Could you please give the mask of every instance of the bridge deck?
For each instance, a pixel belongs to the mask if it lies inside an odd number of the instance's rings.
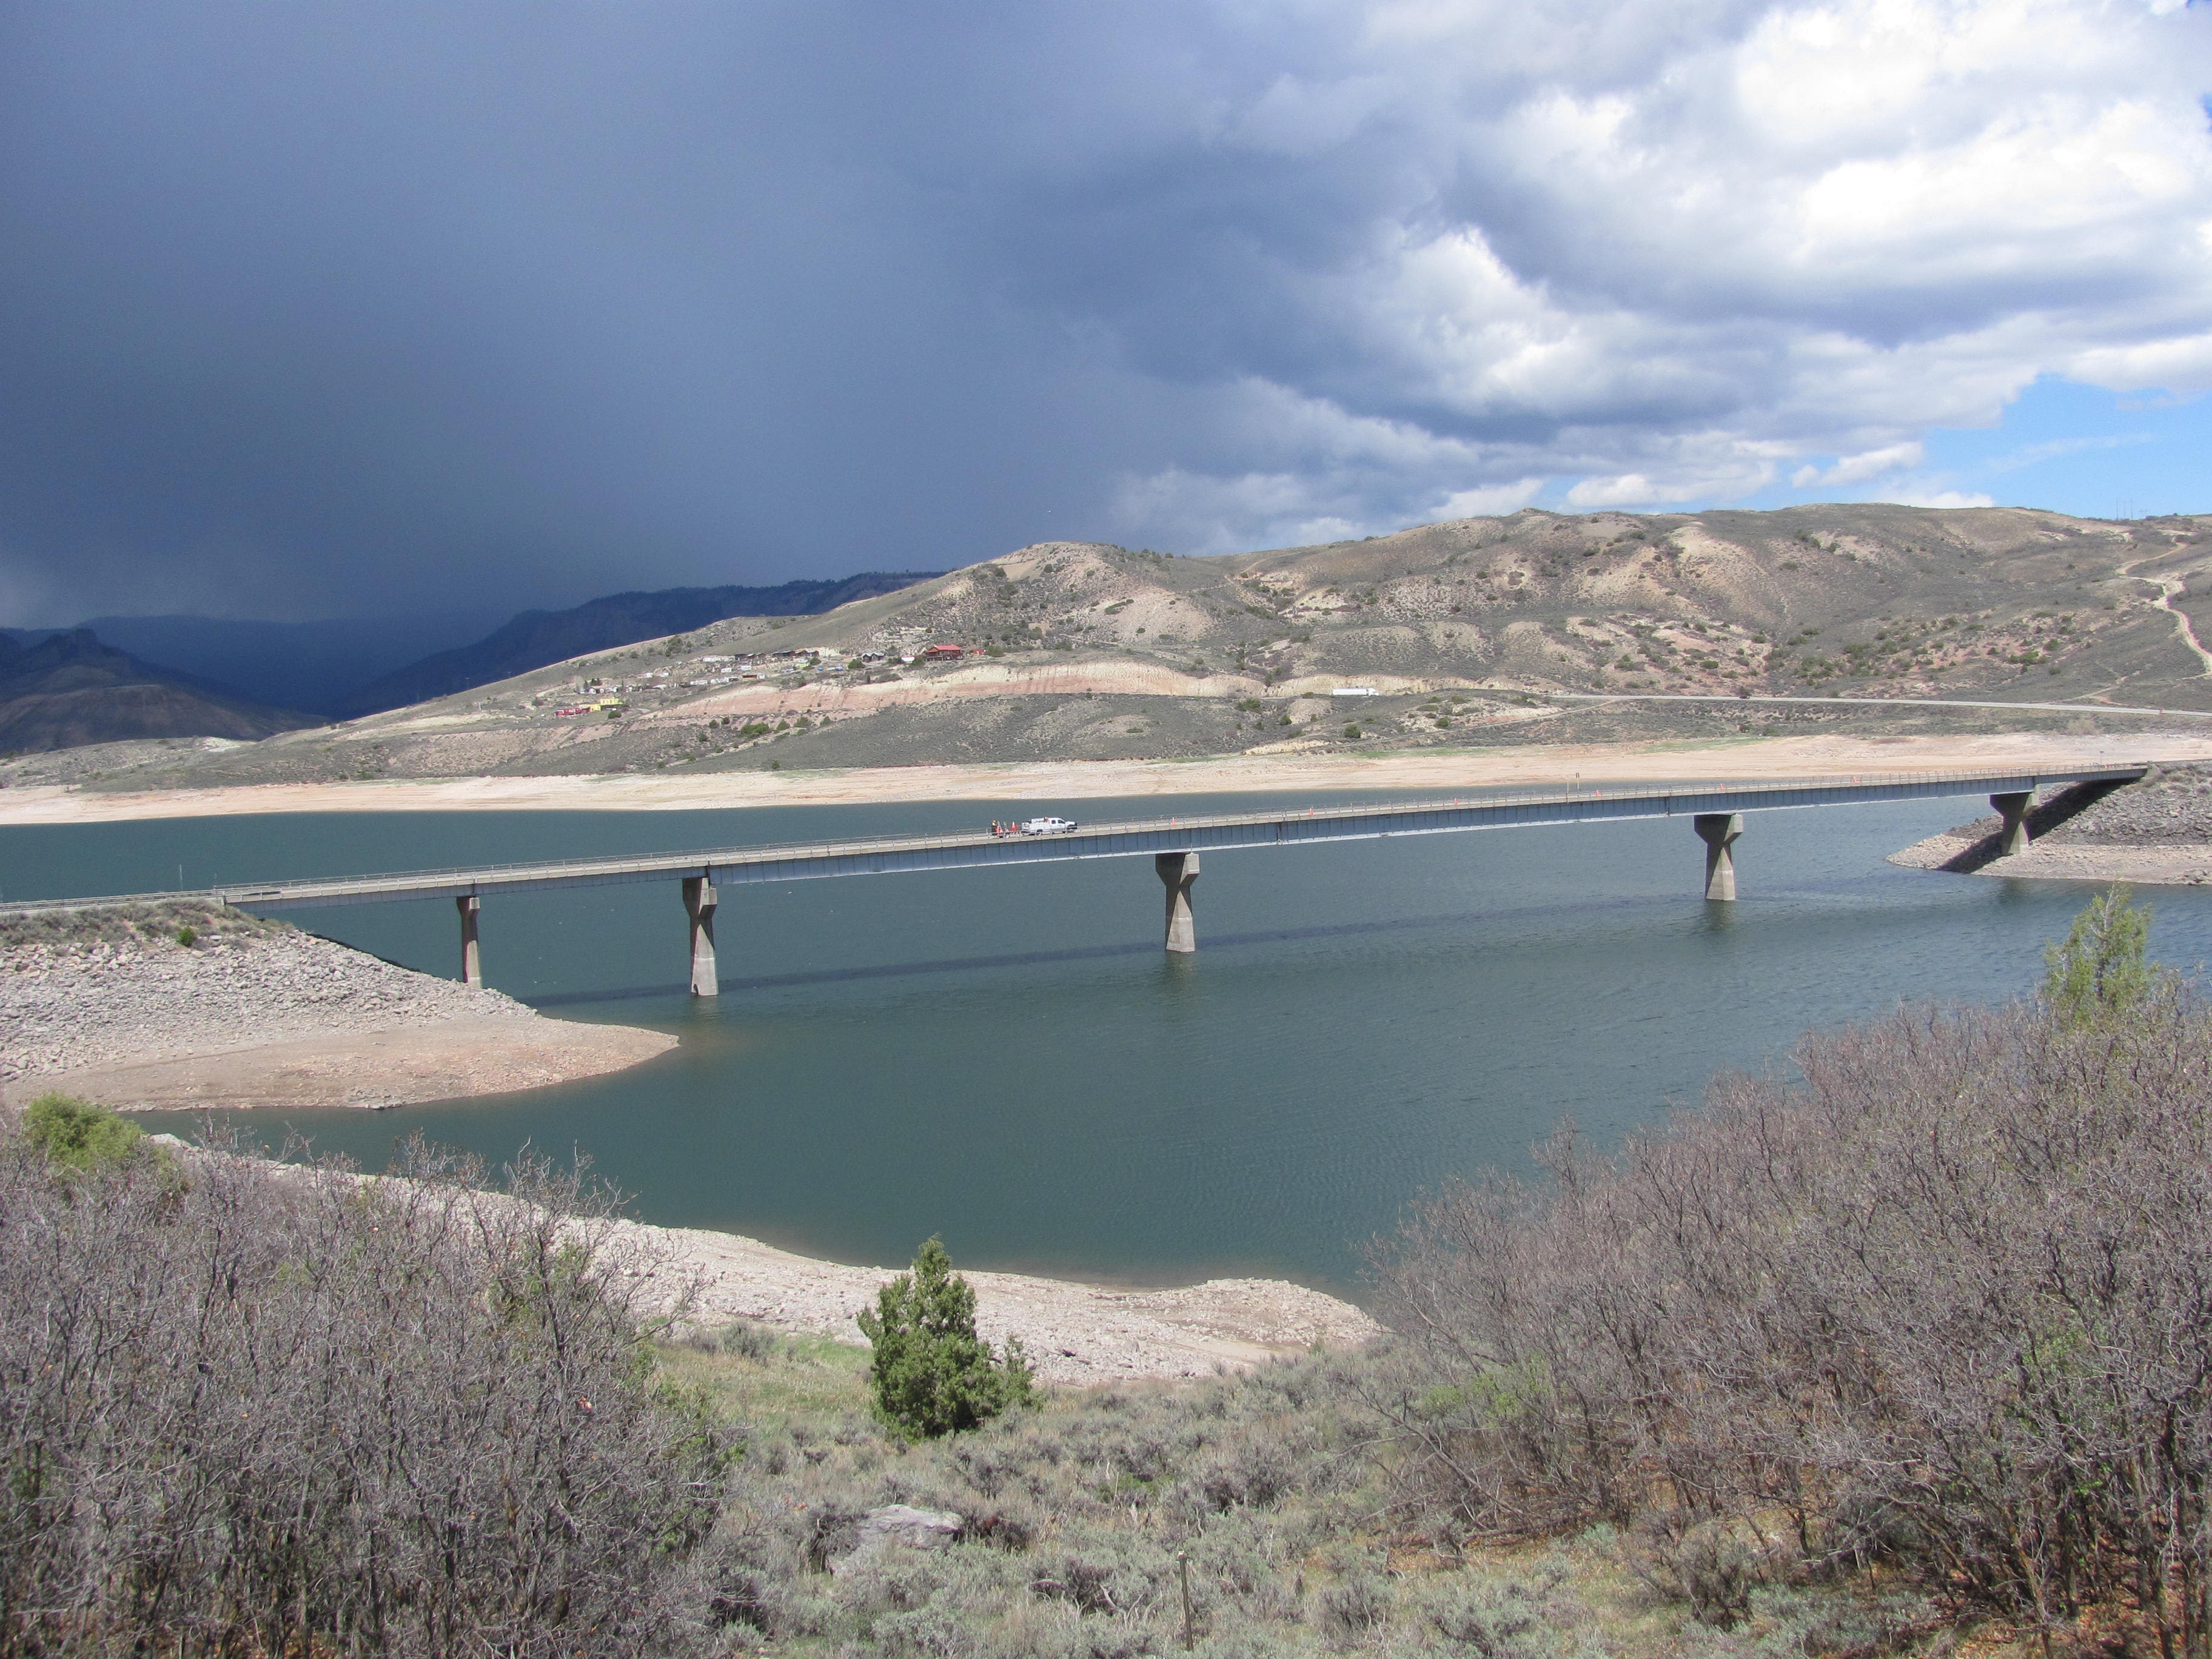
[[[992,836],[986,831],[751,847],[228,885],[185,893],[145,893],[0,903],[0,913],[18,914],[180,897],[209,898],[257,911],[601,885],[706,875],[719,885],[1186,852],[1200,852],[1516,827],[1533,827],[1827,805],[1859,805],[2032,791],[2042,786],[2141,778],[2146,765],[2124,764],[2031,773],[2011,771],[1877,774],[1765,783],[1720,782],[1640,788],[1587,788],[1401,803],[1168,817],[1083,827],[1076,833],[1049,836]]]
[[[1161,818],[1098,825],[1054,836],[992,836],[987,831],[718,849],[227,886],[214,890],[215,897],[256,911],[637,882],[704,874],[719,885],[1186,852],[1200,852],[1392,836],[1841,805],[1863,805],[2032,790],[2045,785],[2138,779],[2145,767],[2124,765],[2032,774],[2009,771],[1877,775],[1753,784],[1721,783],[1636,789],[1583,789],[1425,801]]]

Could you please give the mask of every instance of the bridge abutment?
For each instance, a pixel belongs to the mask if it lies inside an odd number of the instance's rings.
[[[483,983],[481,965],[478,927],[480,900],[477,895],[465,895],[455,897],[460,922],[463,981],[468,987],[481,988]]]
[[[1164,949],[1169,952],[1194,953],[1196,947],[1194,921],[1191,890],[1200,872],[1200,855],[1194,852],[1155,854],[1155,869],[1166,888],[1166,916]]]
[[[2002,820],[1997,854],[1999,857],[2010,856],[2026,851],[2031,841],[2027,818],[2033,797],[2032,791],[1990,794],[1990,805],[1999,812]]]
[[[690,921],[690,994],[698,997],[711,997],[720,994],[714,933],[714,917],[719,902],[710,877],[703,876],[682,878],[682,895]]]
[[[1732,847],[1743,830],[1741,813],[1705,813],[1693,816],[1693,827],[1706,846],[1705,896],[1710,901],[1734,902],[1737,897]]]

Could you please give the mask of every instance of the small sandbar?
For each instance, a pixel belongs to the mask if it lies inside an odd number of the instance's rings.
[[[162,1060],[65,1071],[29,1079],[20,1089],[26,1097],[51,1088],[124,1110],[336,1107],[379,1109],[510,1092],[599,1076],[648,1060],[676,1046],[675,1037],[647,1030],[532,1018],[529,1019],[456,1020],[363,1032],[330,1035]]]
[[[18,1104],[52,1089],[122,1109],[278,1107],[387,1107],[490,1095],[603,1075],[651,1059],[677,1046],[675,1036],[650,1030],[550,1019],[503,994],[424,975],[286,926],[207,903],[177,902],[66,913],[0,915],[0,1095]]]

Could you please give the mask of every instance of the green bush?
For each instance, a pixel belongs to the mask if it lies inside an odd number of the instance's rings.
[[[874,1349],[870,1376],[877,1413],[888,1428],[908,1438],[933,1438],[977,1426],[1012,1407],[1036,1403],[1033,1374],[1018,1342],[1011,1340],[1000,1358],[975,1333],[974,1291],[955,1273],[941,1240],[933,1237],[923,1244],[908,1274],[902,1274],[880,1288],[877,1311],[862,1313],[858,1322]]]
[[[143,1131],[115,1112],[69,1095],[51,1091],[34,1099],[24,1113],[21,1133],[26,1143],[49,1164],[88,1174],[122,1165],[134,1155],[143,1137]]]
[[[2071,1027],[2091,1026],[2122,1018],[2136,1009],[2151,991],[2158,972],[2148,962],[2147,951],[2151,912],[2148,907],[2130,904],[2130,890],[2123,885],[2097,898],[2075,918],[2065,942],[2046,947],[2044,999],[2063,1024]]]

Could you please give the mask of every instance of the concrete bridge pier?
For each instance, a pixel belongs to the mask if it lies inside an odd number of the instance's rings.
[[[1195,852],[1155,854],[1155,869],[1166,888],[1166,917],[1164,949],[1170,953],[1194,953],[1196,946],[1191,889],[1200,873],[1200,855]]]
[[[1692,826],[1706,845],[1705,877],[1705,897],[1710,901],[1734,902],[1737,896],[1731,847],[1742,833],[1742,818],[1741,813],[1709,813],[1694,815]]]
[[[720,994],[714,935],[714,918],[718,901],[711,878],[704,875],[682,878],[683,898],[690,920],[690,993],[696,997],[711,997]]]
[[[1990,805],[2002,815],[2002,823],[1996,856],[2010,856],[2027,850],[2031,840],[2026,817],[2033,798],[2032,792],[2010,792],[1989,796]]]
[[[481,966],[478,929],[480,899],[476,894],[456,896],[461,932],[463,981],[471,988],[482,988],[483,982]]]

